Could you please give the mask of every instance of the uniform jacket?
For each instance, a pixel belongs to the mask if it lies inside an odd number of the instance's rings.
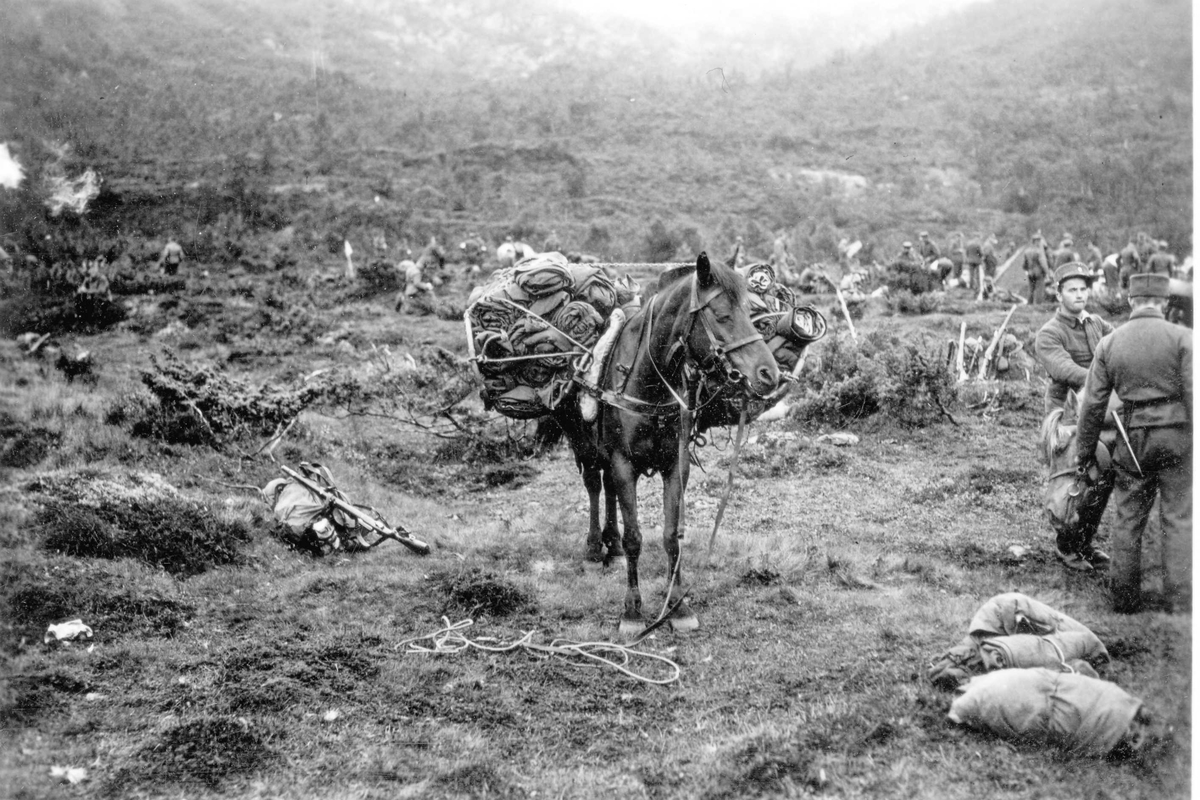
[[[1165,252],[1157,252],[1151,256],[1146,263],[1145,272],[1153,274],[1163,274],[1169,277],[1173,277],[1176,260],[1173,255]]]
[[[1077,447],[1081,453],[1093,452],[1111,393],[1115,392],[1124,404],[1126,425],[1130,428],[1190,427],[1192,416],[1192,330],[1166,321],[1161,311],[1152,307],[1141,307],[1133,311],[1127,323],[1101,341],[1086,380],[1084,405],[1080,412]]]
[[[1038,332],[1035,342],[1036,356],[1051,378],[1045,397],[1056,406],[1062,406],[1070,389],[1078,391],[1083,388],[1098,345],[1103,337],[1113,332],[1113,326],[1102,318],[1085,311],[1079,319],[1066,314],[1060,309]]]

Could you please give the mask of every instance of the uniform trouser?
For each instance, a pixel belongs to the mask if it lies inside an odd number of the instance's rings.
[[[1114,456],[1115,484],[1113,494],[1116,514],[1112,543],[1110,581],[1115,607],[1133,610],[1140,606],[1142,573],[1141,554],[1143,537],[1155,497],[1159,498],[1165,597],[1174,607],[1181,610],[1191,609],[1191,535],[1192,455],[1190,430],[1183,427],[1158,428],[1133,428],[1128,431],[1130,444],[1140,466],[1140,474],[1123,442],[1117,446]]]
[[[1041,275],[1036,276],[1028,275],[1029,297],[1029,304],[1034,305],[1041,304],[1044,299],[1043,278]]]

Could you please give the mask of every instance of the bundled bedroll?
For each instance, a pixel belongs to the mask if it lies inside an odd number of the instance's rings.
[[[616,309],[637,306],[639,287],[633,281],[594,264],[572,264],[559,252],[534,255],[494,274],[491,281],[472,292],[465,315],[469,348],[483,385],[481,394],[485,407],[515,419],[532,419],[551,413],[572,391],[572,379],[576,370],[584,368],[591,358],[591,351]]]

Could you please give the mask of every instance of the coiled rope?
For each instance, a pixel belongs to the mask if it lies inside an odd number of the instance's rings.
[[[463,632],[475,623],[469,618],[451,624],[447,617],[442,617],[443,627],[431,633],[407,639],[396,644],[392,650],[404,648],[406,653],[436,654],[456,654],[472,648],[485,652],[500,653],[522,649],[537,657],[562,659],[579,666],[590,665],[609,667],[638,681],[653,685],[667,685],[678,680],[682,673],[679,665],[667,657],[634,649],[633,647],[609,642],[577,642],[562,638],[554,639],[547,645],[533,642],[536,630],[530,630],[514,641],[507,642],[491,637],[470,638]],[[637,672],[630,666],[639,658],[656,662],[666,667],[668,677],[658,678]],[[427,641],[431,644],[420,644]]]

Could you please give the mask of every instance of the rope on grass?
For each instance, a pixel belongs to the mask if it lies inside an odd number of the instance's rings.
[[[611,668],[636,680],[653,685],[667,685],[679,679],[681,672],[679,665],[667,657],[634,649],[633,647],[609,642],[577,642],[561,638],[552,640],[549,645],[533,643],[534,630],[526,631],[520,638],[507,643],[492,637],[469,638],[463,631],[475,623],[469,618],[453,623],[443,616],[444,626],[432,633],[403,640],[394,646],[394,651],[406,646],[405,653],[456,654],[472,648],[486,652],[501,653],[522,649],[538,657],[557,657],[578,665],[591,664]],[[665,666],[668,671],[668,677],[657,678],[634,671],[631,665],[638,658],[647,659]],[[420,644],[428,639],[430,644]]]

